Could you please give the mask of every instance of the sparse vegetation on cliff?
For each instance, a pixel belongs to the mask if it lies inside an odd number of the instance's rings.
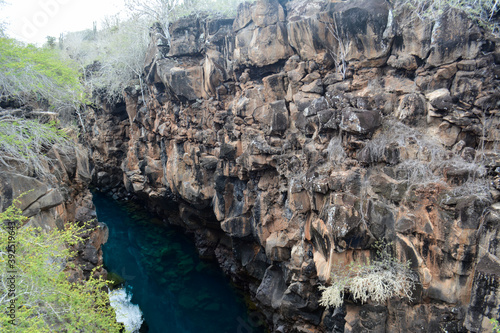
[[[402,263],[390,254],[387,245],[377,244],[377,256],[375,260],[365,263],[357,263],[353,262],[346,266],[339,266],[332,272],[332,285],[327,287],[321,286],[322,296],[320,302],[321,305],[327,307],[340,307],[344,302],[344,295],[347,291],[354,301],[359,301],[364,304],[370,299],[377,303],[384,303],[393,297],[404,297],[411,299],[412,293],[415,287],[416,279],[410,268],[410,262]]]
[[[406,125],[396,120],[390,119],[383,124],[382,131],[366,144],[361,153],[369,163],[381,163],[394,164],[398,173],[405,176],[409,185],[427,185],[433,183],[445,183],[446,177],[452,188],[450,194],[458,196],[474,195],[486,201],[490,200],[489,183],[485,178],[488,172],[484,164],[484,149],[479,150],[475,155],[467,160],[450,150],[445,148],[441,143],[419,130]],[[450,173],[459,171],[467,176],[461,184],[452,184]],[[483,133],[483,140],[486,135]]]
[[[16,100],[22,104],[30,103],[36,104],[41,108],[49,108],[56,111],[60,111],[65,108],[78,108],[85,100],[83,86],[80,81],[78,69],[72,61],[63,59],[57,50],[49,48],[38,48],[33,45],[25,45],[13,39],[7,38],[0,38],[0,98],[5,99]]]
[[[89,94],[97,95],[106,102],[113,103],[121,101],[123,97],[123,90],[129,85],[139,85],[143,95],[145,87],[142,81],[144,63],[150,38],[149,34],[151,26],[156,22],[160,24],[165,40],[170,44],[169,26],[172,21],[181,17],[193,14],[198,16],[202,13],[216,15],[235,15],[237,6],[242,0],[221,0],[211,3],[200,0],[195,0],[180,2],[173,0],[157,0],[153,1],[133,0],[128,0],[126,4],[129,10],[130,18],[124,20],[117,17],[111,17],[106,20],[102,30],[90,30],[74,33],[69,33],[60,40],[60,45],[67,57],[78,63],[83,74],[83,82]]]
[[[147,23],[140,19],[134,19],[123,21],[116,18],[110,18],[103,29],[99,31],[85,31],[66,35],[60,42],[65,54],[71,59],[78,63],[83,74],[83,82],[89,94],[97,93],[105,102],[114,103],[122,100],[123,89],[135,80],[140,81],[149,40]]]
[[[490,322],[492,323],[493,327],[493,333],[500,333],[500,325],[498,321],[499,320],[493,319],[491,319]]]
[[[154,22],[159,22],[164,32],[164,37],[170,42],[170,38],[168,28],[170,23],[177,19],[184,16],[206,14],[212,15],[235,16],[238,5],[244,1],[240,0],[219,0],[215,1],[197,0],[177,1],[179,0],[126,0],[127,7],[133,16],[146,18],[150,25]]]
[[[32,174],[40,176],[48,175],[50,172],[50,167],[52,163],[52,159],[47,156],[47,152],[53,147],[57,149],[60,154],[64,154],[72,145],[65,132],[59,129],[55,122],[44,123],[34,120],[30,120],[6,114],[0,115],[0,165],[9,169],[16,169],[19,171],[23,171],[27,174]]]
[[[329,48],[328,51],[330,55],[333,59],[336,71],[345,79],[347,74],[348,64],[347,58],[349,53],[349,40],[348,36],[344,37],[341,32],[337,23],[335,16],[332,17],[332,22],[326,25],[328,32],[334,39],[336,43],[336,50]]]
[[[500,34],[500,27],[498,18],[498,14],[500,10],[500,0],[397,0],[396,3],[404,8],[408,8],[413,15],[423,20],[437,21],[442,15],[451,10],[455,9],[463,12],[482,26],[488,29],[496,35]]]
[[[3,309],[0,313],[0,326],[11,332],[52,332],[56,331],[75,332],[120,332],[121,325],[116,322],[114,310],[108,304],[109,300],[106,292],[107,282],[100,277],[91,277],[88,281],[68,282],[67,268],[75,268],[71,262],[76,253],[70,248],[82,241],[84,234],[88,232],[87,227],[69,223],[64,230],[43,231],[25,224],[27,218],[22,215],[22,211],[16,206],[19,202],[15,199],[13,204],[0,215],[0,305]]]

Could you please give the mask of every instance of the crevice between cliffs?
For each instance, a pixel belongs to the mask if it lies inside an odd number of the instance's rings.
[[[207,258],[207,254],[202,258],[193,243],[193,239],[184,233],[183,229],[172,225],[148,213],[142,205],[129,202],[117,202],[110,197],[100,193],[94,193],[94,200],[99,220],[105,222],[109,229],[108,241],[103,247],[104,265],[108,272],[108,278],[118,280],[122,296],[127,296],[128,300],[126,308],[137,315],[128,319],[140,327],[136,306],[140,307],[144,321],[140,332],[218,332],[222,331],[234,332],[250,326],[252,332],[263,332],[264,318],[256,309],[249,313],[243,290],[237,286],[231,285],[218,266],[214,258]]]

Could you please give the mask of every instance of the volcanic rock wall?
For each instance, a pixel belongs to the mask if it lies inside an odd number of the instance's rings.
[[[241,4],[236,19],[184,18],[170,25],[170,43],[157,25],[152,28],[144,75],[145,86],[131,86],[125,90],[125,105],[106,106],[89,114],[87,140],[92,146],[96,185],[120,197],[133,194],[143,199],[158,213],[194,233],[202,255],[215,255],[225,271],[249,290],[275,332],[491,332],[490,318],[499,318],[500,292],[499,230],[500,212],[498,174],[500,165],[499,150],[500,43],[460,12],[451,11],[435,22],[423,22],[381,0],[263,2]],[[378,240],[391,243],[396,256],[403,261],[409,260],[419,282],[411,300],[395,298],[386,304],[346,302],[345,307],[327,311],[319,305],[319,285],[329,284],[331,269],[375,254],[372,245]],[[173,199],[179,204],[178,216],[166,206]]]
[[[40,228],[45,232],[65,228],[67,223],[88,223],[88,231],[81,237],[85,240],[74,247],[76,254],[74,261],[76,267],[70,271],[70,280],[74,281],[89,278],[94,268],[103,264],[101,246],[107,239],[107,227],[103,224],[97,222],[95,210],[92,200],[92,195],[89,190],[89,185],[91,181],[91,173],[89,159],[89,151],[84,146],[75,143],[74,147],[67,147],[63,149],[59,146],[55,145],[46,152],[45,167],[47,171],[43,175],[36,172],[29,167],[21,166],[0,166],[0,211],[4,210],[11,205],[14,199],[19,199],[19,207],[28,219],[25,226]],[[107,274],[101,266],[95,274]],[[50,159],[51,163],[47,163]]]

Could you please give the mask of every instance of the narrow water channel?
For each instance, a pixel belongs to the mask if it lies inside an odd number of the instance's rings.
[[[263,329],[257,327],[252,315],[249,316],[243,297],[231,284],[214,262],[201,260],[193,243],[180,229],[165,225],[153,218],[145,211],[130,205],[119,203],[100,193],[94,193],[94,201],[99,221],[107,223],[109,230],[109,240],[103,247],[104,264],[107,270],[124,277],[126,290],[132,295],[131,303],[139,305],[150,333],[166,333],[170,332],[183,333],[262,333]]]

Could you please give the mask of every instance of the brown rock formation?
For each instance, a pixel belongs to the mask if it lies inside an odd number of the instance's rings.
[[[25,225],[40,228],[45,231],[64,228],[67,223],[88,223],[89,231],[83,236],[84,242],[75,246],[76,255],[75,260],[76,268],[69,273],[72,280],[89,278],[92,271],[95,267],[103,264],[101,246],[107,241],[107,228],[105,224],[98,223],[92,199],[92,195],[88,189],[91,179],[91,173],[89,161],[89,152],[84,146],[75,143],[75,146],[62,152],[55,146],[51,148],[47,154],[53,160],[53,164],[45,176],[36,175],[30,170],[0,167],[0,212],[12,204],[13,200],[20,197],[20,208],[25,216],[29,218]],[[96,274],[106,275],[106,270],[100,268]]]
[[[125,190],[146,200],[159,214],[166,214],[168,201],[174,198],[180,205],[179,217],[170,220],[194,233],[204,255],[215,255],[226,272],[246,286],[264,310],[273,332],[488,332],[489,318],[499,317],[500,293],[500,262],[498,256],[499,189],[489,185],[491,177],[498,177],[500,43],[485,37],[484,32],[463,14],[452,11],[434,24],[405,19],[406,12],[396,16],[387,1],[357,0],[327,3],[265,0],[241,5],[235,20],[185,18],[171,25],[172,47],[167,51],[154,32],[144,71],[149,93],[144,102],[137,86],[125,91],[126,106],[104,108],[88,116],[97,184],[124,195],[118,188],[122,178]],[[372,245],[377,240],[393,241],[396,255],[403,261],[409,260],[419,282],[412,301],[395,299],[385,304],[358,304],[347,299],[345,307],[327,311],[318,305],[318,285],[328,283],[332,266],[373,255]]]

